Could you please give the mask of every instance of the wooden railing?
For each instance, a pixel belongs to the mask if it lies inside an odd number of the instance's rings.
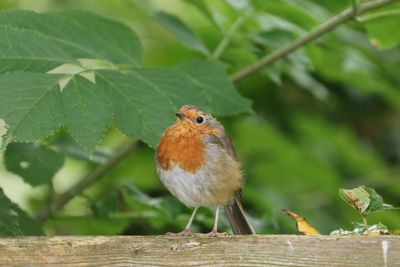
[[[254,236],[200,237],[135,236],[93,236],[19,237],[6,237],[0,238],[0,265],[23,266],[47,265],[96,266],[193,266],[360,266],[387,267],[400,266],[400,236],[359,236],[347,237],[323,236],[270,235],[258,235]]]

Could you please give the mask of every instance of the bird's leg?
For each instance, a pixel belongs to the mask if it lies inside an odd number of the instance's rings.
[[[224,232],[219,233],[218,231],[218,227],[219,211],[219,206],[216,207],[215,218],[214,225],[212,231],[206,234],[203,234],[203,236],[227,236],[228,234]]]
[[[195,207],[189,220],[185,228],[182,232],[176,233],[167,233],[167,235],[174,236],[189,236],[194,235],[190,230],[190,228],[194,219],[195,215],[197,211],[198,207]]]

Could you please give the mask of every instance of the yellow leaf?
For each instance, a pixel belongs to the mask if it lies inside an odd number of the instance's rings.
[[[283,211],[289,215],[289,216],[295,220],[297,230],[305,235],[320,235],[320,234],[314,227],[309,224],[307,220],[303,217],[299,216],[295,213],[289,210],[283,209]]]

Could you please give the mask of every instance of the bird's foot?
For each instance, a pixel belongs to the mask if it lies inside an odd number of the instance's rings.
[[[177,236],[175,237],[182,236],[193,236],[197,234],[191,232],[189,229],[185,229],[184,231],[177,233],[173,233],[169,232],[165,234],[168,236]]]
[[[203,234],[199,234],[199,236],[210,237],[224,237],[228,236],[228,233],[224,232],[219,232],[215,230],[212,230],[211,232]]]

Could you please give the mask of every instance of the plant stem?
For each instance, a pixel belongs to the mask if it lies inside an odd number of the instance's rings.
[[[71,200],[80,193],[103,177],[107,172],[118,164],[128,156],[136,149],[138,142],[139,141],[135,139],[123,144],[118,148],[116,153],[105,163],[99,166],[80,180],[79,182],[67,191],[61,194],[54,197],[50,205],[45,205],[38,213],[36,218],[40,221],[45,221],[53,213],[59,211],[63,207]]]
[[[257,72],[266,66],[267,66],[284,57],[290,53],[314,40],[323,35],[329,32],[338,26],[348,21],[354,17],[354,13],[355,11],[353,7],[350,7],[339,13],[317,27],[304,36],[299,38],[283,47],[265,56],[255,63],[237,72],[230,76],[231,80],[236,83],[240,81]],[[359,5],[358,9],[357,14],[360,15],[368,11],[373,10],[398,1],[399,0],[376,0],[378,1],[369,2]]]
[[[363,216],[363,222],[365,229],[367,232],[368,233],[369,226],[368,225],[366,216]]]
[[[219,43],[217,47],[209,58],[214,60],[219,58],[231,40],[234,34],[243,23],[251,11],[247,10],[246,10],[238,17],[225,34],[223,38]]]
[[[395,9],[393,10],[388,10],[377,13],[372,14],[370,15],[366,15],[362,17],[360,17],[360,22],[366,22],[377,19],[388,16],[396,16],[400,15],[400,9]]]

